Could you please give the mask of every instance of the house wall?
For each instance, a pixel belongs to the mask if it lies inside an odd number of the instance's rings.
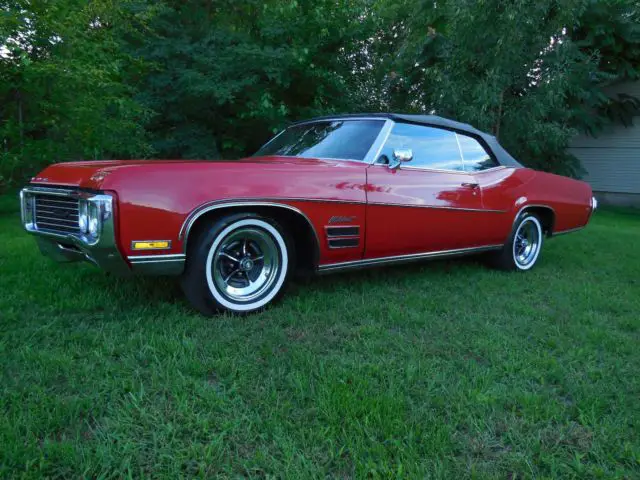
[[[605,203],[640,206],[640,117],[634,117],[633,126],[627,127],[620,125],[611,126],[601,133],[596,138],[585,135],[576,136],[571,143],[569,151],[579,159],[583,167],[587,172],[584,180],[590,183],[594,191],[601,194],[596,196]],[[625,93],[640,98],[640,81],[612,86],[605,92],[610,95]]]

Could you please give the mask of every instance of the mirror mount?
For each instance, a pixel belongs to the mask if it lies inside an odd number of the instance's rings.
[[[411,149],[395,149],[393,152],[393,160],[389,164],[389,168],[393,170],[398,168],[402,163],[410,162],[413,158],[413,153]]]

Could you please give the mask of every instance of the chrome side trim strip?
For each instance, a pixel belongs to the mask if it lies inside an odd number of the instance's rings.
[[[186,255],[182,254],[168,254],[164,255],[131,256],[127,257],[131,265],[132,273],[142,275],[159,275],[176,276],[182,274],[184,270],[186,262]]]
[[[316,156],[312,157],[308,156],[283,155],[268,155],[264,157],[274,156],[280,158],[286,158],[307,160],[311,159],[314,160],[318,160],[332,162],[351,162],[359,164],[364,166],[366,165],[364,160],[351,159],[335,157],[336,158],[326,157],[320,157]],[[251,156],[247,158],[252,158]]]
[[[345,270],[363,268],[391,264],[398,264],[434,258],[445,258],[502,249],[504,245],[489,245],[487,246],[475,247],[431,252],[376,258],[329,264],[321,265],[318,268],[318,273],[328,273]]]
[[[419,171],[427,171],[434,172],[451,173],[460,174],[469,176],[473,176],[485,173],[513,167],[508,167],[501,165],[488,169],[475,172],[473,171],[454,170],[440,169],[431,168],[406,165],[402,166],[403,169]]]
[[[469,171],[440,169],[414,166],[403,164],[400,168],[404,170],[409,170],[431,172],[448,173],[452,173],[470,176],[473,176],[495,171],[515,167],[511,167],[500,165],[488,169],[475,172]],[[388,165],[378,164],[373,163],[372,166],[388,168]]]
[[[189,232],[196,220],[202,215],[210,211],[217,209],[231,207],[242,207],[261,206],[285,208],[303,216],[313,231],[315,236],[318,248],[320,244],[318,234],[309,218],[299,209],[291,205],[280,203],[289,201],[296,202],[333,203],[345,204],[379,206],[389,206],[401,208],[425,208],[455,210],[475,212],[500,213],[507,213],[507,210],[475,209],[427,205],[418,205],[368,202],[350,201],[331,199],[317,199],[286,197],[279,197],[270,199],[256,198],[240,198],[224,200],[219,200],[206,203],[196,208],[187,216],[180,229],[178,239],[183,241],[183,251],[186,252],[186,248]]]
[[[140,264],[153,263],[166,262],[185,261],[186,255],[184,254],[168,254],[164,255],[154,255],[132,256],[128,256],[127,259],[133,264]]]
[[[166,255],[129,256],[128,259],[131,264],[132,272],[139,275],[172,276],[176,276],[182,274],[184,270],[186,262],[186,255],[182,254],[168,254]]]
[[[435,209],[454,210],[476,212],[499,213],[508,213],[508,210],[482,209],[477,209],[457,207],[437,206],[431,205],[409,204],[397,204],[381,202],[369,202],[368,205],[373,206],[389,206],[401,208],[426,208]]]
[[[552,237],[576,232],[581,230],[585,228],[585,227],[587,225],[579,227],[570,229],[559,231],[557,231],[552,233]]]
[[[247,203],[264,202],[270,203],[274,202],[283,201],[302,202],[329,203],[349,204],[360,205],[366,205],[366,201],[332,199],[312,198],[286,197],[274,197],[272,198],[250,198],[242,199],[244,198],[225,200],[218,200],[221,202],[225,202],[229,201],[234,202],[243,202]],[[286,205],[287,207],[296,208],[288,205]]]

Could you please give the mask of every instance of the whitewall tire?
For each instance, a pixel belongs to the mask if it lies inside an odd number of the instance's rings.
[[[220,311],[242,314],[261,310],[275,300],[282,292],[292,269],[293,261],[293,246],[286,232],[275,221],[253,214],[238,214],[221,218],[209,228],[203,229],[190,248],[182,284],[186,296],[199,311],[208,315]]]
[[[531,269],[538,263],[543,245],[544,235],[544,230],[539,218],[535,215],[525,211],[516,219],[510,236],[502,249],[494,255],[493,262],[496,267],[504,270],[527,271]]]

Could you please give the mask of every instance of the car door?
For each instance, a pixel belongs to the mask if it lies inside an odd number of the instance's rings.
[[[365,259],[472,248],[483,245],[483,236],[478,234],[478,229],[482,229],[483,211],[481,190],[473,173],[465,172],[460,149],[455,132],[435,127],[406,123],[396,123],[375,162],[367,170],[367,197]],[[394,153],[412,154],[412,160],[395,167]]]
[[[457,137],[463,160],[464,171],[474,176],[475,182],[480,190],[482,199],[482,220],[475,230],[478,242],[484,244],[498,244],[503,243],[510,233],[513,225],[513,217],[508,213],[515,200],[514,195],[521,183],[514,176],[515,168],[501,167],[494,155],[481,138],[457,132]]]

